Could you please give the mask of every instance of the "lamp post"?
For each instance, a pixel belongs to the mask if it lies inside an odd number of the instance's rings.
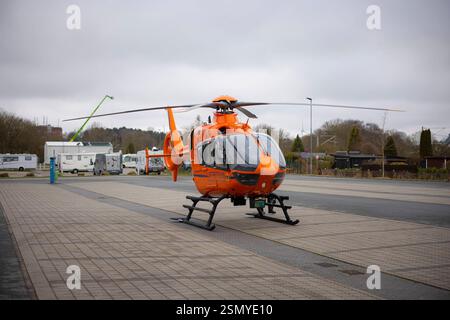
[[[313,141],[312,132],[313,134],[312,125],[312,98],[308,97],[306,99],[310,101],[310,147],[309,166],[309,173],[312,174],[313,170]]]
[[[385,144],[385,127],[387,115],[387,111],[386,113],[385,111],[383,119],[382,134],[381,148],[382,156],[382,178],[386,177],[385,176],[385,150],[384,152]]]

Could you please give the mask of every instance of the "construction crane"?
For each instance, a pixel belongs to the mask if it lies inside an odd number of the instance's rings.
[[[70,142],[76,141],[75,140],[83,130],[89,121],[96,112],[107,98],[111,99],[111,100],[115,99],[111,96],[107,95],[106,94],[97,106],[96,106],[90,115],[79,129],[75,134],[70,140]]]

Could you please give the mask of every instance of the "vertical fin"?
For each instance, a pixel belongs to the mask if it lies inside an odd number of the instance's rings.
[[[184,145],[180,134],[177,130],[173,114],[172,108],[168,107],[167,109],[169,125],[169,131],[166,136],[164,143],[164,154],[171,154],[171,157],[165,156],[164,158],[166,166],[171,173],[173,181],[177,181],[178,169],[182,162],[182,156],[184,149]]]

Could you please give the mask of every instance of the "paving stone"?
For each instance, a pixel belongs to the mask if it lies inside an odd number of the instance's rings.
[[[450,290],[450,271],[447,266],[450,262],[450,229],[408,222],[390,220],[296,206],[292,210],[292,216],[301,220],[300,224],[293,226],[278,224],[268,221],[246,217],[244,213],[253,212],[247,207],[233,207],[228,201],[223,201],[215,218],[215,223],[227,227],[295,247],[310,251],[364,267],[377,263],[383,271],[416,281]],[[186,211],[180,206],[186,203],[185,193],[178,191],[129,185],[115,182],[99,182],[97,183],[74,183],[73,186],[129,201],[166,210],[185,215]],[[418,196],[420,189],[409,187],[390,191],[388,198],[402,195],[429,202],[435,201],[437,197],[431,196],[437,192],[440,197],[440,203],[450,201],[448,190],[424,189],[424,200]],[[371,187],[366,187],[364,196],[378,198],[387,196],[376,191]],[[290,182],[288,188],[306,188],[302,183]],[[205,221],[209,215],[195,212],[195,217]],[[158,193],[158,203],[145,195]],[[415,271],[398,271],[411,268]],[[355,192],[344,188],[343,192]],[[428,267],[433,267],[433,271],[429,271]]]
[[[258,255],[185,228],[181,228],[179,224],[163,221],[83,197],[55,186],[23,183],[0,183],[0,200],[10,223],[10,227],[18,241],[18,246],[38,299],[243,299],[374,299],[374,296]],[[81,290],[69,290],[66,285],[67,276],[66,270],[69,265],[78,265],[81,271]],[[110,184],[93,184],[98,188],[107,196]],[[159,205],[164,205],[167,194],[160,197],[158,192]],[[125,196],[137,201],[139,197],[125,191]],[[151,201],[147,191],[145,199]]]

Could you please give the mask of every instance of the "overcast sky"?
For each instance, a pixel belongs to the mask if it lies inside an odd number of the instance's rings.
[[[104,104],[99,112],[109,112],[160,105],[202,103],[222,94],[232,95],[243,101],[273,101],[304,102],[306,96],[313,97],[314,102],[377,107],[394,107],[405,109],[406,113],[389,114],[386,125],[387,129],[397,129],[412,133],[424,126],[435,128],[449,127],[450,75],[450,1],[400,1],[357,0],[351,1],[249,1],[245,0],[123,1],[36,1],[0,0],[0,108],[31,119],[46,116],[51,124],[57,125],[58,121],[70,117],[87,115],[106,93],[116,98]],[[309,131],[309,115],[307,107],[250,107],[260,118],[249,123],[269,123],[276,127],[281,127],[293,134],[302,130]],[[163,110],[132,115],[104,118],[95,121],[107,127],[120,126],[162,129],[167,126],[166,115]],[[350,118],[382,124],[383,112],[341,110],[316,108],[314,112],[314,129],[329,119]],[[366,23],[369,16],[366,12],[368,5],[378,5],[381,9],[381,30],[368,30]],[[65,13],[70,4],[78,5],[81,10],[81,30],[69,30],[66,25],[69,14]],[[175,114],[180,127],[188,125],[199,112],[205,120],[209,110]],[[65,131],[77,128],[81,122],[60,123]]]

